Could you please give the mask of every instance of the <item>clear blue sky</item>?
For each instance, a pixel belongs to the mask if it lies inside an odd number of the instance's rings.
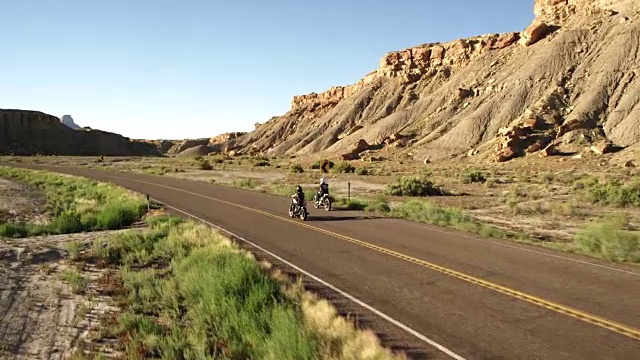
[[[375,68],[384,53],[428,42],[442,42],[480,34],[523,30],[533,18],[533,0],[469,0],[447,1],[409,0],[329,0],[322,1],[266,0],[153,0],[2,0],[0,7],[0,107],[39,110],[59,117],[69,113],[79,125],[115,132],[134,138],[180,138],[209,137],[223,132],[253,130],[253,124],[287,112],[293,95],[322,91],[334,85],[350,85]]]

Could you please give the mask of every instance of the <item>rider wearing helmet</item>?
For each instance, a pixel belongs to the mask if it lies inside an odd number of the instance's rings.
[[[321,178],[320,181],[319,187],[317,191],[317,198],[318,200],[322,198],[322,196],[326,194],[327,196],[329,193],[329,185],[325,182],[324,178]]]
[[[295,203],[296,206],[301,206],[304,202],[304,193],[302,188],[299,184],[296,187],[296,193],[292,196],[292,200],[291,209],[293,209]]]

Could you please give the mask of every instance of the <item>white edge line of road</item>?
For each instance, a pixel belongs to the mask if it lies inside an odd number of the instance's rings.
[[[571,258],[570,257],[552,254],[547,252],[528,248],[522,246],[506,244],[495,240],[490,240],[458,233],[439,228],[436,226],[429,226],[429,224],[423,224],[406,221],[410,225],[415,227],[426,228],[440,232],[458,236],[471,240],[480,241],[497,245],[504,247],[515,249],[538,254],[546,256],[578,263],[589,266],[592,266],[636,276],[640,276],[640,272],[636,272],[604,265],[589,261]],[[383,219],[390,221],[401,220],[403,219],[385,218]]]
[[[287,261],[279,256],[240,236],[210,222],[192,214],[164,203],[156,199],[150,198],[153,201],[198,220],[203,223],[230,235],[256,248],[272,257],[293,268],[303,274],[329,288],[346,298],[372,312],[391,323],[411,334],[428,344],[436,348],[452,358],[458,360],[466,360],[466,359],[434,341],[371,306],[340,289],[334,286],[314,275]]]

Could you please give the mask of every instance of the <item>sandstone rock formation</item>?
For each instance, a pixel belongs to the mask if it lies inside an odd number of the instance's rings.
[[[640,83],[638,75],[640,60],[636,55],[640,46],[640,2],[628,0],[536,0],[535,7],[536,20],[520,32],[484,35],[445,43],[425,44],[384,55],[377,68],[352,85],[333,87],[322,93],[313,93],[294,97],[290,111],[281,116],[273,117],[249,133],[227,142],[224,147],[239,153],[263,153],[271,155],[294,155],[330,156],[356,159],[360,157],[352,148],[360,139],[373,146],[365,156],[398,156],[435,161],[476,152],[488,154],[474,158],[504,161],[518,157],[538,154],[548,156],[578,150],[578,143],[586,141],[590,146],[604,139],[622,147],[640,142]],[[391,141],[392,134],[411,134],[410,138]],[[512,130],[499,133],[500,128]]]
[[[196,145],[198,146],[191,147],[177,154],[177,156],[183,157],[192,156],[205,156],[216,151],[216,149],[210,146],[206,145]]]
[[[183,140],[175,142],[173,146],[166,152],[169,154],[178,154],[188,149],[198,146],[203,146],[209,144],[209,138],[204,138],[202,139],[191,139]]]
[[[120,135],[104,131],[85,129],[74,130],[63,124],[59,118],[41,112],[21,110],[6,110],[0,109],[0,154],[27,155],[40,154],[44,155],[121,156],[160,155],[156,147],[151,144],[134,141]]]
[[[61,117],[61,122],[65,125],[73,129],[80,129],[80,126],[75,123],[73,119],[70,115],[63,115],[62,119]]]

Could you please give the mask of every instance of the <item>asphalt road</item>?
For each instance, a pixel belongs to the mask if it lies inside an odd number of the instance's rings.
[[[308,284],[326,294],[341,310],[355,313],[390,345],[407,351],[412,358],[452,359],[640,359],[640,268],[603,262],[575,255],[561,253],[498,240],[486,239],[455,231],[407,221],[376,217],[362,212],[311,210],[308,222],[287,217],[288,199],[275,196],[174,178],[65,167],[11,164],[15,166],[38,168],[109,181],[146,194],[159,201],[228,230],[312,274],[387,315],[386,319],[312,280]],[[255,250],[258,256],[271,257],[260,250]],[[287,264],[271,259],[286,268]]]

